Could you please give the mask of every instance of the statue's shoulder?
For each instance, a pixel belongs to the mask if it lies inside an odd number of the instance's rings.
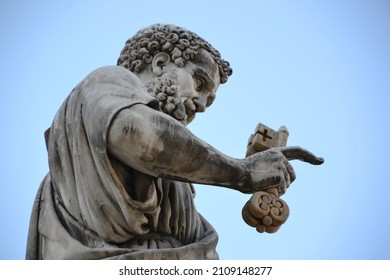
[[[124,77],[130,79],[139,80],[137,76],[133,73],[127,69],[121,66],[104,66],[96,69],[90,73],[86,78],[91,77],[95,78],[99,77],[103,78],[118,77]]]
[[[103,99],[107,103],[114,102],[120,97],[124,97],[133,100],[148,100],[144,103],[148,103],[152,97],[147,92],[147,90],[141,80],[133,73],[127,69],[121,66],[105,66],[96,69],[84,78],[76,87],[72,93],[82,98],[87,102],[93,104],[96,102],[102,102]]]
[[[96,84],[97,83],[109,83],[128,82],[138,84],[141,86],[143,86],[141,82],[137,76],[133,73],[127,69],[121,66],[105,66],[98,68],[93,71],[84,79],[84,83],[92,82]]]

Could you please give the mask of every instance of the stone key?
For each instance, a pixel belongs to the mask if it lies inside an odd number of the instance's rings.
[[[249,225],[256,228],[257,231],[261,233],[265,232],[270,233],[276,232],[287,219],[289,215],[289,207],[279,196],[278,191],[276,187],[272,187],[265,190],[254,193],[249,201],[244,205],[242,212],[242,216],[245,222]],[[284,147],[286,146],[289,133],[285,126],[281,126],[278,131],[276,131],[260,123],[256,127],[255,133],[250,136],[248,142],[246,157],[258,152],[261,152],[273,147]]]
[[[261,152],[273,147],[285,147],[287,144],[287,140],[289,133],[285,126],[281,126],[277,132],[263,124],[259,123],[256,128],[255,133],[250,135],[249,139],[246,153],[246,157],[258,152]]]

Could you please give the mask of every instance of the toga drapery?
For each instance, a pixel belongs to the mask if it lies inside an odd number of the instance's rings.
[[[216,247],[218,238],[214,229],[196,210],[193,199],[194,192],[191,184],[152,177],[142,173],[110,157],[107,151],[107,138],[111,123],[119,111],[130,108],[135,104],[141,104],[159,110],[159,102],[149,95],[140,80],[124,67],[110,66],[97,69],[85,78],[70,94],[57,113],[51,127],[46,134],[50,171],[41,184],[33,208],[30,225],[26,259],[217,259]],[[117,170],[129,174],[130,180],[123,180]]]

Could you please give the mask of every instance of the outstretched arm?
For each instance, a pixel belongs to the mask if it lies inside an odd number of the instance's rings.
[[[235,159],[220,152],[194,135],[183,125],[168,115],[155,110],[145,105],[137,104],[128,109],[121,110],[113,121],[108,134],[108,150],[110,154],[127,165],[142,172],[152,176],[203,184],[207,184],[227,187],[246,193],[250,193],[276,185],[284,191],[295,178],[295,174],[287,159],[283,154],[283,150],[271,149],[244,159]],[[299,159],[310,162],[318,158],[302,149],[292,154],[292,159]]]

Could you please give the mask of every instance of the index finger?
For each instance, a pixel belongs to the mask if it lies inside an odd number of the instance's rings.
[[[303,148],[296,146],[293,146],[289,147],[280,147],[280,152],[289,160],[300,160],[314,165],[318,165],[322,164],[325,160],[321,157],[318,157],[309,151]]]

